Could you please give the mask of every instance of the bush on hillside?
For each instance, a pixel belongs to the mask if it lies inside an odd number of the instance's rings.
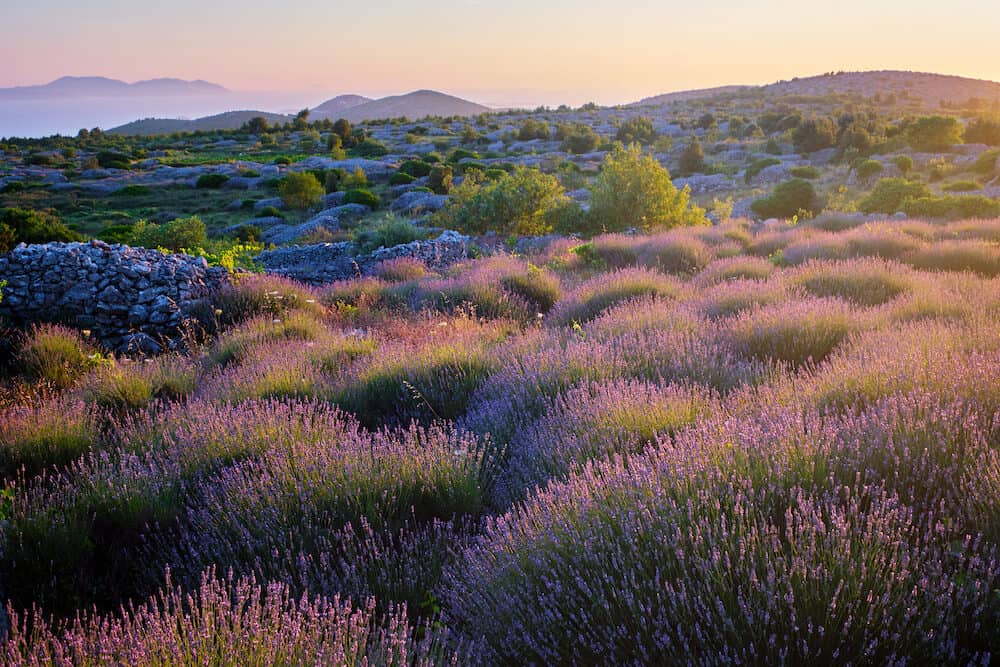
[[[771,194],[756,200],[751,204],[751,210],[763,218],[790,218],[794,216],[811,217],[820,211],[822,205],[813,186],[809,181],[802,179],[793,179],[777,185]]]
[[[312,173],[304,172],[294,172],[289,174],[284,178],[279,186],[279,193],[286,206],[293,209],[306,210],[318,205],[326,191],[324,187]]]
[[[69,242],[82,240],[81,236],[67,227],[54,215],[47,212],[14,208],[0,209],[0,253],[5,253],[19,243],[28,243]]]

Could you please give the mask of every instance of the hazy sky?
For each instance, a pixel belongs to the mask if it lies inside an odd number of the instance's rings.
[[[732,83],[758,83],[833,70],[902,69],[937,72],[1000,80],[1000,4],[995,0],[691,0],[684,1],[604,0],[301,0],[285,3],[273,0],[174,0],[164,3],[135,0],[11,0],[3,9],[5,29],[0,45],[0,87],[40,83],[65,75],[103,75],[131,81],[162,76],[208,79],[238,91],[317,91],[318,100],[336,93],[389,94],[429,87],[495,104],[625,102],[667,91]]]

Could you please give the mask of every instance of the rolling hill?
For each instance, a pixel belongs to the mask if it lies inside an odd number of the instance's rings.
[[[916,102],[928,108],[939,108],[942,101],[962,103],[972,98],[989,101],[1000,100],[1000,83],[984,80],[948,75],[904,71],[884,70],[878,71],[829,73],[821,75],[791,79],[762,86],[728,86],[701,90],[676,92],[644,99],[632,106],[657,106],[685,100],[706,98],[722,95],[821,96],[833,94],[852,94],[870,98],[879,95],[884,98],[890,95]]]
[[[373,99],[358,95],[351,95],[340,95],[324,102],[311,110],[311,119],[328,119],[335,120],[341,117],[343,113],[347,110],[373,101]]]
[[[429,116],[471,116],[490,111],[488,107],[446,94],[429,90],[419,90],[407,94],[376,99],[344,110],[338,117],[343,117],[352,122],[378,119],[395,118],[404,116],[413,119]]]
[[[293,116],[250,110],[240,110],[223,113],[190,120],[175,119],[149,118],[135,121],[108,130],[109,133],[133,136],[144,135],[169,134],[176,132],[185,132],[233,129],[238,129],[253,117],[262,116],[270,123],[288,123]]]
[[[120,80],[103,77],[78,77],[66,76],[46,84],[5,88],[0,88],[0,99],[11,100],[85,98],[147,97],[221,95],[230,92],[220,85],[201,80],[189,81],[171,78],[163,78],[127,83]]]

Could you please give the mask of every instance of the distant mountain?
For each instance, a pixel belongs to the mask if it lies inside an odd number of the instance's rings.
[[[0,99],[7,100],[51,99],[107,97],[154,97],[217,95],[229,93],[227,89],[219,85],[201,80],[192,81],[170,78],[162,78],[135,82],[130,84],[120,80],[103,77],[76,77],[66,76],[46,84],[5,88],[0,88]]]
[[[372,101],[373,99],[358,95],[340,95],[324,102],[311,110],[311,118],[315,120],[322,119],[330,119],[335,120],[341,118],[343,113],[348,109],[353,108]]]
[[[342,117],[352,122],[380,119],[395,118],[404,116],[413,119],[429,116],[470,116],[491,111],[488,107],[456,97],[430,90],[419,90],[404,95],[392,96],[370,101],[344,110],[338,117]]]
[[[956,76],[916,72],[885,70],[861,72],[839,72],[782,81],[762,86],[728,86],[697,91],[685,91],[652,97],[638,102],[632,106],[655,106],[678,101],[713,97],[718,95],[821,96],[833,94],[852,94],[870,98],[879,95],[883,98],[891,95],[917,103],[929,108],[939,108],[942,101],[962,103],[974,98],[990,101],[1000,100],[1000,83],[984,80]]]
[[[271,124],[286,123],[291,120],[293,116],[252,110],[232,111],[191,120],[150,118],[135,121],[108,130],[109,133],[134,136],[145,135],[170,134],[176,132],[186,132],[237,129],[241,127],[252,118],[260,116],[265,118]]]

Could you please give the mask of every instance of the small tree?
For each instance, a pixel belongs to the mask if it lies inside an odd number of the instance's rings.
[[[680,174],[684,176],[703,171],[705,166],[704,152],[700,140],[694,136],[679,157],[678,165]]]
[[[654,142],[657,136],[657,134],[653,127],[652,120],[646,117],[635,117],[627,120],[620,126],[616,135],[616,140],[626,145],[634,143],[647,144]]]
[[[881,162],[871,159],[860,162],[855,169],[856,177],[862,182],[867,182],[883,171],[883,166]]]
[[[964,130],[962,124],[955,118],[948,116],[923,116],[912,121],[906,125],[905,134],[907,142],[916,150],[929,152],[944,151],[956,144],[962,143]]]
[[[284,178],[279,186],[279,192],[283,202],[290,208],[304,210],[311,208],[320,202],[325,191],[324,187],[313,174],[306,172],[293,172]]]
[[[751,205],[751,209],[760,216],[764,218],[791,218],[795,216],[805,216],[810,217],[819,212],[821,206],[812,183],[803,179],[792,179],[776,186],[774,191],[768,196],[755,200]]]
[[[6,252],[19,243],[44,243],[56,241],[62,242],[77,241],[83,239],[80,235],[66,227],[55,215],[46,212],[16,208],[0,209],[0,253]]]
[[[678,226],[708,224],[704,210],[690,202],[690,188],[679,190],[673,185],[668,171],[654,158],[642,155],[640,147],[634,144],[627,149],[619,145],[606,157],[600,174],[591,186],[591,201],[590,214],[593,228],[608,231],[621,231],[632,227],[647,230],[664,229]]]
[[[451,166],[447,165],[434,165],[428,175],[428,185],[435,194],[444,195],[449,193],[452,187],[453,179],[453,170]]]
[[[267,132],[269,125],[268,121],[263,116],[255,116],[248,121],[245,126],[246,131],[251,134],[261,134]]]
[[[462,184],[452,189],[452,198],[447,206],[436,214],[436,224],[468,233],[480,234],[492,231],[505,235],[513,234],[538,235],[551,232],[560,210],[571,203],[556,177],[533,169],[518,166],[513,172],[493,181],[480,184],[472,173],[467,174]]]
[[[307,128],[309,123],[310,111],[307,107],[299,111],[296,115],[293,121],[293,128],[296,130],[303,130]]]
[[[792,138],[796,151],[803,153],[810,153],[834,146],[837,139],[837,126],[829,117],[815,117],[806,120],[797,126],[793,133]]]
[[[352,137],[352,128],[350,122],[346,119],[342,118],[339,119],[333,124],[332,131],[341,138],[344,145],[349,145],[349,141]]]
[[[892,162],[904,176],[913,168],[914,164],[912,157],[905,155],[900,155],[893,158]]]
[[[337,133],[331,133],[327,139],[327,146],[332,158],[336,160],[342,160],[346,158],[346,153],[343,146],[343,140]]]

